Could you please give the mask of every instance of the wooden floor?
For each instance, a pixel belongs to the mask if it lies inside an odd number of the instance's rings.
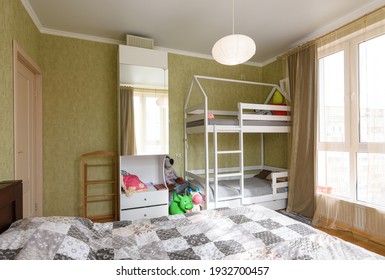
[[[335,236],[351,243],[355,244],[368,250],[376,253],[380,255],[385,256],[385,246],[382,245],[378,243],[371,241],[360,236],[354,234],[350,232],[338,230],[334,230],[317,227],[317,229],[321,230],[331,235]]]

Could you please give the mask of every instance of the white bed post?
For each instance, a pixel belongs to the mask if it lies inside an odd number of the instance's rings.
[[[213,140],[214,142],[214,190],[215,208],[217,208],[218,202],[218,136],[217,127],[215,124],[214,126]]]
[[[205,154],[205,178],[206,198],[206,208],[208,208],[209,204],[210,191],[209,178],[209,140],[208,142],[209,135],[207,127],[208,127],[208,107],[207,96],[203,88],[198,80],[199,76],[194,76],[194,79],[198,86],[204,98],[204,124],[205,130],[204,128]]]
[[[184,140],[183,138],[184,146],[184,163],[183,178],[186,179],[186,170],[188,170],[188,164],[187,166],[188,160],[188,145],[187,122],[187,106],[190,100],[190,97],[193,86],[193,83],[191,83],[190,86],[189,92],[188,92],[186,100],[184,104],[184,111],[183,109],[184,117],[183,123],[184,125]]]
[[[241,199],[241,203],[244,204],[244,157],[243,150],[244,152],[243,145],[243,124],[244,126],[243,119],[243,108],[241,103],[238,103],[238,110],[239,116],[238,116],[240,128],[239,132],[239,146],[240,152],[239,156],[240,172],[241,174],[240,179]]]
[[[265,134],[261,133],[260,138],[260,153],[261,153],[260,157],[262,169],[264,168],[264,135]]]
[[[186,172],[188,169],[188,143],[187,124],[187,109],[191,94],[193,88],[194,80],[192,80],[188,94],[185,102],[184,109],[184,179],[188,179],[186,177]]]

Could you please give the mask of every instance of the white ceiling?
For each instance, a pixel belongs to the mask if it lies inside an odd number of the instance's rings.
[[[44,33],[98,41],[117,44],[124,44],[126,33],[154,39],[156,49],[166,49],[173,52],[211,58],[211,48],[218,39],[226,35],[232,34],[232,0],[21,0],[40,31]],[[251,59],[251,63],[265,64],[284,52],[309,40],[313,39],[357,18],[385,4],[385,0],[235,0],[235,32],[250,36],[255,41],[257,49],[255,56]]]

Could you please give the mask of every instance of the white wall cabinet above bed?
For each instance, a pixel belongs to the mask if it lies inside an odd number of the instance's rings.
[[[145,218],[153,218],[168,215],[168,190],[165,183],[163,170],[165,155],[136,155],[134,156],[120,156],[120,220],[135,220]],[[127,181],[125,181],[122,170],[124,174],[136,175],[146,186],[146,190],[133,190],[129,192],[125,191]],[[164,188],[158,189],[157,185],[161,185],[162,183]]]

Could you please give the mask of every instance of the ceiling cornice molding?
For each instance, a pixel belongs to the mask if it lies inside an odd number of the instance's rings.
[[[282,56],[291,50],[306,43],[316,39],[351,22],[363,16],[380,8],[385,5],[385,0],[377,0],[365,6],[360,8],[345,16],[327,25],[323,26],[314,32],[310,34],[303,39],[299,40],[292,44],[280,54],[275,57],[268,59],[260,65],[265,66],[277,60],[277,58]]]
[[[175,54],[182,55],[199,58],[206,59],[214,60],[214,58],[210,55],[199,53],[186,51],[174,49],[155,46],[154,49],[163,51]],[[262,65],[261,63],[248,61],[248,62],[243,63],[243,65],[249,65],[258,67],[262,67]]]
[[[44,28],[30,5],[28,0],[21,0],[22,3],[38,29],[40,33],[45,34],[65,37],[84,40],[99,42],[103,43],[119,45],[121,44],[125,45],[127,43],[124,41],[114,40],[101,37],[93,36],[77,33],[62,31],[54,29]],[[210,55],[185,51],[155,46],[154,49],[160,50],[181,55],[184,55],[193,57],[213,60],[213,57]],[[253,62],[247,62],[243,64],[259,67],[263,65],[261,63]]]
[[[101,37],[93,36],[82,34],[62,31],[55,29],[44,28],[40,21],[36,15],[28,0],[21,0],[23,5],[38,29],[42,34],[54,35],[59,36],[84,40],[93,41],[104,43],[120,45],[121,44],[125,45],[127,43],[124,41],[114,40]],[[154,49],[162,50],[167,52],[199,58],[214,60],[212,56],[204,54],[173,49],[155,46]],[[259,67],[263,67],[263,64],[256,62],[251,62],[249,61],[243,64]]]
[[[277,59],[277,57],[272,57],[274,58],[271,58],[265,61],[260,64],[262,68],[263,67],[267,65],[276,61]]]
[[[243,64],[259,67],[265,66],[275,61],[279,57],[286,53],[292,49],[317,38],[342,26],[356,19],[385,5],[385,0],[376,0],[333,22],[318,29],[314,32],[290,45],[280,54],[263,62],[253,62],[249,61]],[[36,26],[41,33],[78,39],[118,45],[121,44],[127,44],[123,41],[117,40],[77,33],[62,31],[43,27],[39,19],[30,4],[28,0],[20,0]],[[166,51],[172,53],[189,56],[213,60],[211,55],[179,50],[160,47],[154,47],[157,49]]]
[[[121,44],[126,44],[124,43],[126,42],[117,40],[109,39],[101,37],[94,36],[82,34],[63,31],[58,30],[54,29],[45,28],[41,23],[35,12],[31,6],[28,0],[21,0],[22,3],[27,12],[40,32],[40,33],[45,34],[60,36],[72,38],[85,40],[105,43],[118,45]]]
[[[21,0],[21,2],[24,7],[31,18],[35,25],[41,33],[41,30],[43,27],[40,21],[30,4],[28,0]]]
[[[290,45],[281,55],[294,48],[302,45],[308,42],[316,39],[351,22],[363,16],[380,8],[385,5],[385,0],[378,0],[368,4],[337,20],[329,24],[325,25],[318,29],[314,32]]]
[[[59,36],[71,38],[84,40],[97,42],[111,44],[117,45],[121,44],[125,44],[127,42],[123,41],[117,40],[100,37],[95,36],[69,32],[57,30],[55,29],[41,28],[40,31],[42,34],[46,34]]]

